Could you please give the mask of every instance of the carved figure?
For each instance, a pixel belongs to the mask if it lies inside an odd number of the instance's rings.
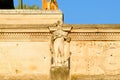
[[[68,33],[62,30],[62,27],[58,22],[57,29],[55,32],[54,31],[51,37],[51,50],[53,57],[53,64],[54,66],[58,66],[65,65],[66,59],[65,53],[66,55],[65,50],[65,44],[66,40],[68,42],[70,42],[69,36],[68,38],[67,35]]]
[[[58,10],[58,5],[56,0],[42,0],[42,9],[45,10]]]

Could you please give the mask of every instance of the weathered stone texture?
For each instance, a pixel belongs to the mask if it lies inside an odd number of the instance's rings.
[[[50,63],[50,55],[49,46],[48,42],[0,42],[0,67],[1,71],[0,69],[0,74],[12,74],[10,75],[15,74],[15,75],[18,74],[32,74],[30,73],[37,74],[35,73],[49,75]]]
[[[75,41],[71,42],[71,50],[72,54],[71,59],[71,74],[75,74],[90,75],[103,75],[101,74],[108,75],[113,75],[120,74],[120,62],[119,64],[120,60],[120,55],[118,54],[120,54],[119,50],[120,46],[120,41]]]
[[[9,11],[5,10],[0,10],[0,63],[0,76],[2,80],[4,79],[11,80],[11,78],[18,79],[20,80],[21,76],[23,76],[27,79],[24,80],[35,79],[33,76],[35,76],[40,80],[40,76],[42,75],[47,76],[42,79],[47,80],[50,76],[51,59],[50,46],[50,41],[51,33],[57,29],[55,23],[59,20],[63,22],[63,16],[61,12],[62,11],[51,11],[29,10],[13,10]],[[70,71],[71,79],[74,80],[95,80],[103,80],[107,79],[109,80],[109,75],[112,75],[111,80],[117,79],[119,80],[120,78],[119,76],[120,72],[120,26],[119,24],[113,25],[97,25],[93,24],[89,25],[75,25],[63,24],[63,30],[67,32],[68,32],[68,37],[72,38],[71,39],[70,46],[70,54],[71,52],[70,61]],[[32,76],[28,77],[28,76],[32,74]]]
[[[63,22],[63,18],[62,13],[60,10],[52,11],[37,10],[0,10],[0,24],[53,24],[57,22],[55,21],[59,21],[58,20],[62,22]]]

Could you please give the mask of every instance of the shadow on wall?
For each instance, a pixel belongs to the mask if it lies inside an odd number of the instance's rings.
[[[0,9],[14,9],[14,4],[13,0],[0,0]]]

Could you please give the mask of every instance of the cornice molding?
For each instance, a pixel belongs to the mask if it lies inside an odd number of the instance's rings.
[[[7,25],[4,24],[0,25],[0,41],[27,41],[34,42],[45,41],[49,41],[51,36],[51,33],[57,29],[58,28],[54,25],[49,24],[45,25],[18,25],[17,24],[11,25]],[[64,31],[68,32],[68,36],[71,37],[72,42],[73,41],[81,41],[79,40],[86,41],[90,41],[88,40],[97,41],[111,41],[109,40],[119,41],[120,39],[120,29],[118,24],[118,27],[115,28],[111,27],[111,29],[109,24],[109,28],[105,28],[105,27],[101,29],[100,27],[96,29],[97,28],[92,27],[91,29],[89,26],[89,29],[82,27],[75,27],[71,25],[67,26],[66,27],[64,23],[63,27],[62,27]],[[81,26],[80,24],[79,26]]]
[[[96,41],[112,41],[110,40],[114,41],[112,40],[116,41],[120,40],[120,32],[81,32],[77,33],[69,33],[70,38],[71,36],[72,41],[82,41],[80,40],[87,41],[91,41],[89,40]]]
[[[8,14],[9,15],[22,14],[36,15],[40,15],[45,14],[43,15],[47,14],[51,14],[49,15],[54,14],[52,15],[58,14],[62,14],[62,11],[58,10],[53,10],[55,11],[49,10],[44,10],[36,9],[38,10],[32,9],[16,9],[8,10],[4,9],[6,10],[0,10],[0,14],[5,14],[3,15],[7,14],[6,15]]]
[[[49,33],[44,32],[44,33],[30,32],[1,32],[0,35],[0,41],[3,42],[9,42],[7,41],[12,42],[16,41],[21,42],[34,42],[45,41],[49,41],[50,37],[51,34]]]

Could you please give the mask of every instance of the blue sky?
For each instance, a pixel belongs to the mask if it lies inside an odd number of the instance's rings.
[[[59,7],[59,8],[64,14],[64,22],[68,24],[120,24],[120,0],[57,0]],[[31,5],[36,4],[40,6],[41,8],[41,0],[23,0],[24,2],[24,4],[28,4]],[[19,0],[14,0],[16,6],[18,3],[17,1]]]

